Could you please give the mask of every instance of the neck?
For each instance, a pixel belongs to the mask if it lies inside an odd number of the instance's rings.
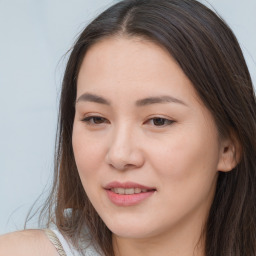
[[[178,228],[174,228],[166,234],[152,236],[145,238],[126,238],[113,235],[113,245],[114,251],[116,256],[140,256],[144,255],[151,256],[159,255],[178,256],[204,256],[204,237],[202,234],[203,224],[199,226],[197,222],[187,226],[187,225],[181,228],[180,224]]]

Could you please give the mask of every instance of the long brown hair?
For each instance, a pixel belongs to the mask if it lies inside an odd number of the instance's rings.
[[[74,158],[72,146],[72,130],[75,111],[74,103],[76,98],[76,86],[77,77],[81,63],[90,46],[107,37],[114,36],[144,37],[166,48],[179,65],[190,80],[202,101],[212,114],[221,136],[230,136],[231,132],[238,139],[242,149],[241,160],[231,172],[219,174],[215,195],[204,232],[206,239],[205,256],[227,256],[256,255],[256,106],[256,102],[251,79],[241,50],[236,38],[226,23],[212,11],[200,3],[194,0],[124,0],[114,5],[102,13],[84,29],[72,49],[66,69],[63,81],[60,103],[54,181],[53,189],[43,213],[48,210],[49,216],[49,222],[55,222],[58,228],[70,238],[74,245],[78,246],[77,242],[81,237],[85,226],[93,242],[102,250],[105,255],[114,255],[113,251],[111,233],[100,218],[88,199],[80,180]],[[68,214],[66,209],[72,209]]]

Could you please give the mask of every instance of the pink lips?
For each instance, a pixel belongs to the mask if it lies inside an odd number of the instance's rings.
[[[108,197],[112,203],[113,203],[118,206],[130,206],[138,204],[144,200],[152,195],[153,195],[156,190],[154,187],[150,187],[144,186],[143,185],[132,182],[127,182],[123,183],[117,182],[111,182],[105,187]],[[118,188],[129,189],[133,188],[137,188],[143,190],[143,193],[142,191],[138,193],[130,194],[121,194],[117,193],[113,190]]]

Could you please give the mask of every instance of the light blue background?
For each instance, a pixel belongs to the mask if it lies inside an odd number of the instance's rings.
[[[22,228],[25,217],[30,207],[45,187],[49,188],[53,167],[54,146],[57,118],[58,101],[59,97],[61,80],[66,60],[63,56],[71,46],[75,38],[88,22],[99,13],[116,1],[100,0],[0,0],[0,138],[0,234]],[[210,0],[209,2],[227,22],[236,34],[244,52],[255,85],[256,81],[256,0]],[[36,223],[31,222],[31,227],[36,227]]]

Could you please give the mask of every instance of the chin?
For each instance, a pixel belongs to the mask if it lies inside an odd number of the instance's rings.
[[[118,229],[117,230],[113,230],[112,232],[115,236],[124,238],[135,239],[143,239],[151,237],[150,233],[146,233],[145,230],[140,232],[137,230]]]
[[[134,223],[132,224],[127,222],[122,224],[121,225],[116,223],[113,225],[107,225],[111,232],[115,235],[119,237],[125,238],[138,239],[148,238],[154,236],[158,232],[154,232],[153,227],[148,225],[137,225]]]

